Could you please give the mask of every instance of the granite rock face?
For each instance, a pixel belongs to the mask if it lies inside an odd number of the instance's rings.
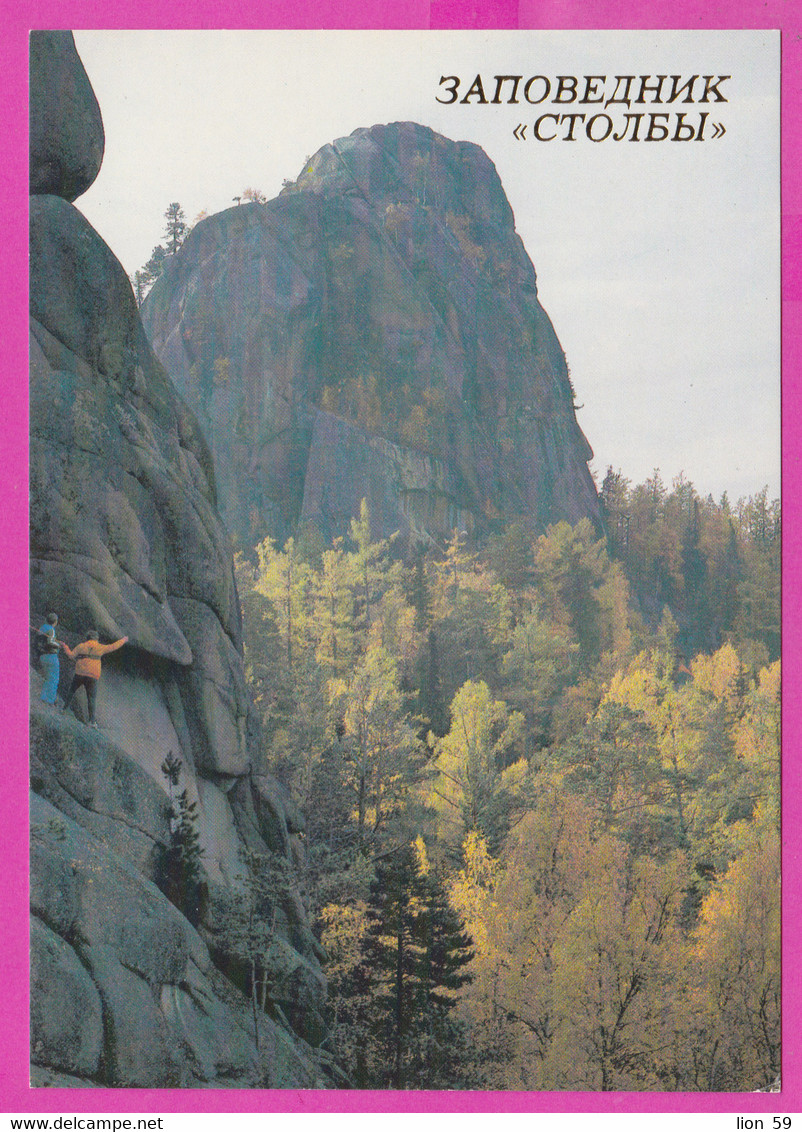
[[[159,1088],[176,1087],[319,1087],[327,1082],[312,1051],[287,1029],[263,1014],[256,1024],[248,1001],[213,965],[207,945],[198,933],[150,881],[103,837],[91,832],[35,792],[31,797],[32,851],[31,1035],[34,1085],[102,1086]]]
[[[30,192],[59,195],[71,202],[88,189],[97,177],[104,151],[105,139],[100,109],[76,49],[72,33],[68,31],[32,31],[30,37]]]
[[[166,266],[143,305],[143,322],[156,351],[197,416],[214,455],[222,514],[244,546],[269,533],[280,539],[310,523],[326,538],[345,532],[363,497],[370,499],[376,534],[488,530],[501,520],[524,517],[537,526],[561,519],[599,518],[597,495],[587,466],[591,451],[577,423],[564,354],[538,299],[535,272],[515,229],[513,215],[493,164],[477,145],[453,142],[411,122],[360,130],[318,151],[295,182],[268,204],[244,204],[200,222]]]
[[[94,1086],[209,1086],[316,1087],[329,1083],[323,1056],[307,1042],[319,1043],[325,986],[318,948],[297,892],[277,896],[276,936],[272,954],[270,1014],[259,1011],[258,1033],[231,930],[245,897],[245,850],[295,860],[301,855],[299,818],[265,770],[245,684],[239,608],[229,536],[218,513],[212,462],[200,430],[147,342],[127,275],[109,248],[69,201],[81,178],[62,173],[31,198],[30,363],[31,615],[39,625],[51,609],[60,615],[58,637],[73,646],[93,627],[104,641],[128,636],[128,644],[105,659],[98,693],[97,730],[86,727],[82,691],[68,713],[39,701],[43,678],[35,666],[31,677],[32,893],[32,1051],[34,1083]],[[203,899],[184,913],[166,898],[165,863],[174,834],[171,790],[161,766],[170,754],[180,763],[180,789],[195,807]],[[67,83],[46,60],[66,46],[61,34],[35,40],[32,103],[58,134],[57,102]],[[98,132],[90,130],[81,151],[78,125],[64,141],[62,170],[90,169],[95,160]],[[68,688],[73,666],[61,657],[61,697]]]
[[[31,597],[33,609],[61,611],[64,628],[77,636],[93,626],[107,639],[129,636],[128,659],[119,665],[136,681],[162,666],[161,684],[171,677],[191,739],[195,768],[216,776],[244,774],[250,764],[245,741],[248,708],[241,655],[240,618],[228,536],[216,512],[210,459],[195,423],[174,392],[145,339],[126,272],[76,208],[54,196],[38,196],[31,199]],[[107,718],[120,720],[136,697],[120,689],[119,697],[109,688],[101,706]]]

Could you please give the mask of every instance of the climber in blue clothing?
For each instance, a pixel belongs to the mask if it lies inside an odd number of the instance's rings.
[[[45,679],[40,698],[44,702],[55,705],[59,681],[59,655],[61,644],[56,638],[56,626],[58,622],[58,616],[54,613],[49,613],[45,622],[38,630],[38,646],[40,663]]]

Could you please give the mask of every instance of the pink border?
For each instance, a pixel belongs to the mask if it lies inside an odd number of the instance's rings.
[[[800,78],[802,74],[802,13],[793,0],[522,0],[330,0],[272,0],[269,7],[250,0],[175,0],[168,5],[157,0],[139,0],[135,7],[116,0],[89,0],[71,7],[53,0],[28,5],[0,0],[0,86],[7,139],[0,175],[3,209],[0,218],[0,261],[4,283],[0,295],[5,370],[0,470],[4,554],[0,607],[4,636],[3,705],[7,713],[0,731],[4,782],[0,797],[0,828],[4,833],[5,854],[0,875],[0,941],[5,1008],[0,1043],[0,1112],[354,1112],[358,1111],[623,1112],[802,1112],[799,1027],[802,1023],[802,950],[799,930],[802,902],[798,830],[802,784],[793,739],[802,734],[802,697],[798,685],[800,604],[796,568],[802,557],[802,530],[798,524],[802,482],[797,449],[802,406],[800,327],[802,323],[802,148],[800,144]],[[27,381],[27,238],[24,203],[27,180],[27,32],[29,28],[323,27],[452,29],[779,28],[782,32],[783,68],[783,253],[784,633],[785,686],[784,707],[784,1085],[782,1094],[675,1094],[379,1093],[158,1090],[30,1090],[28,1084],[27,961],[27,891],[20,879],[27,875],[27,679],[24,665],[7,659],[27,656]]]

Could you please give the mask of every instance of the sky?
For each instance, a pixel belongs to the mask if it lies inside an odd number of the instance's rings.
[[[190,222],[202,211],[218,212],[250,186],[273,198],[323,144],[379,122],[416,120],[451,138],[480,144],[496,167],[514,212],[516,228],[537,271],[539,296],[565,352],[580,405],[578,420],[595,452],[591,467],[600,482],[609,464],[637,484],[658,468],[667,484],[682,471],[701,494],[738,500],[767,486],[774,497],[780,490],[779,34],[772,32],[738,31],[650,32],[325,32],[76,31],[76,44],[102,109],[107,147],[98,180],[76,203],[132,275],[162,238],[166,205],[178,200]],[[728,101],[686,105],[552,105],[508,104],[508,83],[498,105],[461,101],[479,73],[492,100],[496,75],[563,76],[608,76],[605,93],[614,93],[616,75],[730,75],[719,89]],[[589,141],[580,124],[576,140],[535,141],[532,126],[541,113],[609,113],[619,133],[629,112],[709,113],[704,142]],[[452,74],[461,78],[458,101],[446,105],[448,85],[439,80]],[[523,141],[512,133],[520,124],[528,127]]]

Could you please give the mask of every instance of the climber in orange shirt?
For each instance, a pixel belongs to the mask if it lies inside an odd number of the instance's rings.
[[[87,633],[87,639],[72,649],[63,642],[62,646],[69,657],[77,662],[71,686],[64,705],[64,711],[66,711],[75,692],[81,687],[85,687],[88,707],[89,722],[92,727],[97,727],[95,720],[95,710],[97,687],[101,674],[101,657],[122,647],[129,640],[126,636],[110,644],[100,644],[98,631],[92,630]]]

